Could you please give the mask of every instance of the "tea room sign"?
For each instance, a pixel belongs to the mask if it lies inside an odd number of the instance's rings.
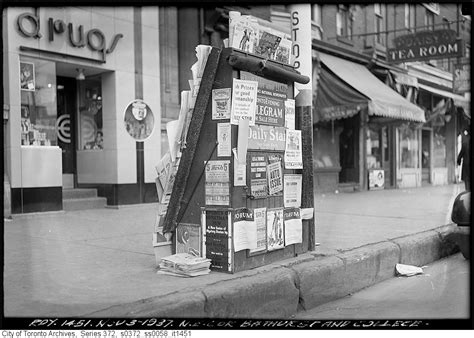
[[[396,37],[393,41],[395,48],[388,49],[388,61],[392,63],[398,63],[412,61],[416,61],[432,59],[438,59],[463,56],[463,49],[464,51],[462,40],[457,38],[455,30],[443,29],[442,30],[428,31],[423,31],[415,33]]]

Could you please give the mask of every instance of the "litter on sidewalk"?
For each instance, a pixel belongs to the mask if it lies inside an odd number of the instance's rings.
[[[400,264],[396,264],[396,270],[398,275],[405,276],[409,277],[412,276],[420,274],[423,274],[423,270],[422,268],[410,265]]]
[[[192,277],[209,274],[210,270],[209,268],[212,260],[204,258],[195,256],[187,253],[179,253],[173,255],[162,258],[159,266],[160,270],[156,273],[184,277]]]

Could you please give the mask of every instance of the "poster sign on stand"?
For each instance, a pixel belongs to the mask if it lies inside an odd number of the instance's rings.
[[[268,251],[278,250],[284,248],[284,232],[283,209],[272,209],[267,211],[267,247]]]
[[[208,209],[206,210],[202,210],[202,217],[201,222],[203,229],[203,253],[205,253],[205,257],[211,259],[211,270],[226,272],[232,272],[232,227],[231,210],[219,209],[212,210]]]
[[[369,170],[369,189],[372,190],[377,190],[384,189],[385,180],[384,175],[384,170],[382,169],[373,169]]]
[[[255,81],[248,81],[236,79],[233,79],[232,99],[231,114],[231,123],[237,125],[239,124],[239,120],[248,120],[250,125],[254,126],[255,122],[255,113],[257,98],[257,89],[258,83]]]

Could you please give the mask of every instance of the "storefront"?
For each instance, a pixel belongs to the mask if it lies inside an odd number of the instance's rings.
[[[55,8],[6,8],[3,13],[4,49],[3,79],[5,104],[9,107],[5,128],[5,171],[9,177],[11,189],[11,208],[13,213],[63,210],[63,189],[91,187],[97,189],[99,195],[107,198],[107,204],[114,206],[156,201],[155,166],[160,158],[160,92],[158,8],[110,7],[59,7]],[[135,116],[141,133],[136,135],[127,120],[126,110],[144,111],[146,116]]]
[[[453,93],[452,75],[448,73],[427,65],[414,64],[407,67],[410,75],[417,78],[419,90],[417,102],[426,112],[426,122],[421,127],[421,154],[420,158],[422,170],[422,184],[441,185],[455,183],[457,169],[456,158],[460,149],[457,143],[457,138],[468,125],[464,118],[465,112],[469,112],[469,100],[462,95]]]
[[[419,186],[421,182],[421,168],[418,159],[420,131],[416,127],[421,123],[425,122],[424,111],[390,88],[374,76],[364,65],[318,51],[320,68],[314,107],[314,153],[316,189],[322,192],[338,190],[342,186],[351,185],[362,190],[407,186]]]

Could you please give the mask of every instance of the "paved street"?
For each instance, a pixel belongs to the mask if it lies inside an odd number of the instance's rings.
[[[469,309],[470,305],[469,298],[470,293],[469,274],[469,261],[464,259],[461,254],[457,254],[435,262],[424,269],[424,274],[410,277],[395,277],[380,283],[349,296],[314,308],[296,315],[295,319],[427,319],[469,319],[470,313]]]
[[[233,275],[215,272],[192,280],[156,274],[156,264],[152,244],[152,236],[156,205],[149,204],[116,209],[100,209],[17,216],[4,224],[4,308],[6,316],[72,316],[85,315],[113,306],[157,296],[189,291],[191,285],[193,289],[198,289],[224,281],[258,273],[256,268]],[[316,217],[316,241],[321,244],[315,248],[316,255],[347,250],[365,245],[436,228],[449,223],[449,207],[455,195],[462,189],[461,184],[413,189],[404,189],[338,194],[317,195],[315,199]]]

